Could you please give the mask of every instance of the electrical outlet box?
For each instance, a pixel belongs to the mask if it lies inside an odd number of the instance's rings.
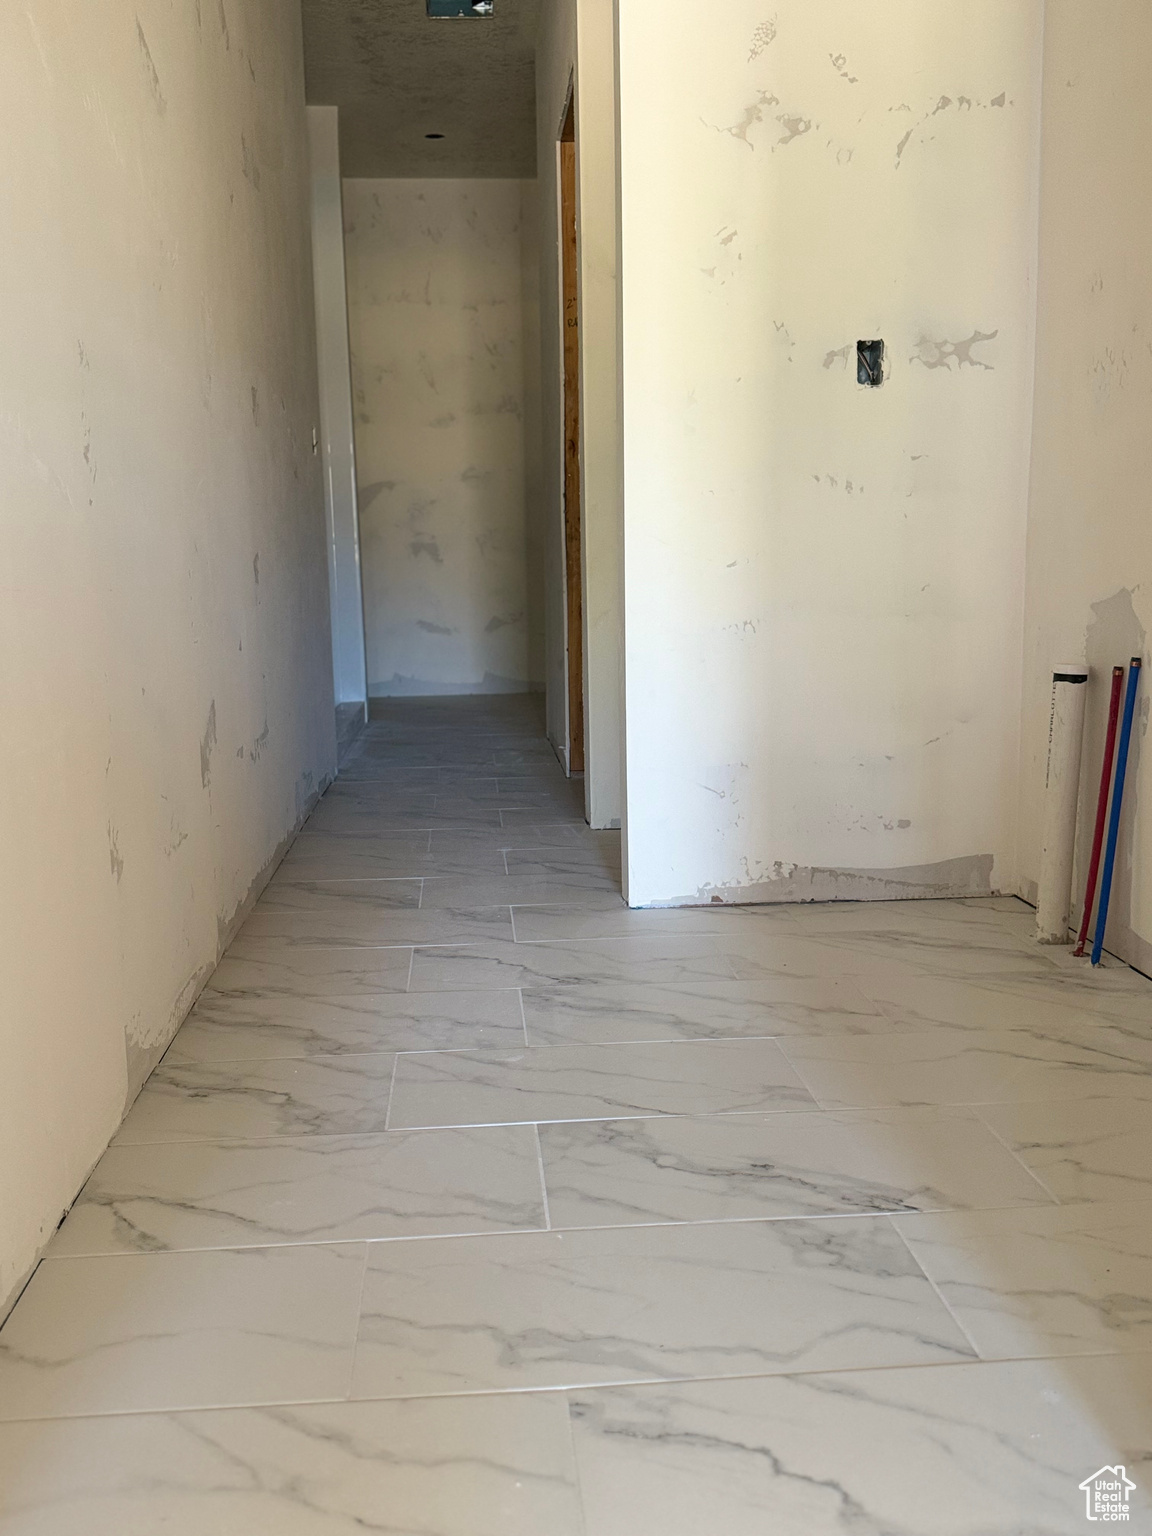
[[[873,388],[881,386],[884,378],[885,345],[883,339],[857,341],[857,373],[858,383],[862,386]]]

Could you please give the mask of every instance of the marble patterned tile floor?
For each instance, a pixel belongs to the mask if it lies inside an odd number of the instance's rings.
[[[619,833],[593,832],[543,736],[538,700],[513,698],[397,702],[378,707],[95,1170],[0,1333],[0,1536],[352,1536],[1059,1536],[1088,1529],[1085,1482],[1101,1469],[1126,1469],[1131,1530],[1152,1530],[1152,982],[1114,961],[1098,972],[1031,941],[1032,912],[1015,898],[644,912],[622,902]]]

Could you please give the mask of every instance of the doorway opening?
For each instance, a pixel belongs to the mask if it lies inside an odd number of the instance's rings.
[[[560,237],[562,286],[564,430],[564,521],[569,773],[582,774],[585,768],[585,726],[583,642],[583,571],[580,449],[580,322],[577,223],[575,113],[574,94],[570,99],[560,139]]]

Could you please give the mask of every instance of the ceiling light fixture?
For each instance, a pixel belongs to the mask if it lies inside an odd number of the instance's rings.
[[[427,15],[431,18],[492,17],[494,10],[493,0],[427,0]]]

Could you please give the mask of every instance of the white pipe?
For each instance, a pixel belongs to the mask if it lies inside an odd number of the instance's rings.
[[[1080,664],[1056,667],[1053,677],[1047,772],[1044,807],[1044,831],[1038,891],[1037,936],[1041,943],[1058,944],[1068,943],[1072,901],[1072,882],[1088,670]]]

